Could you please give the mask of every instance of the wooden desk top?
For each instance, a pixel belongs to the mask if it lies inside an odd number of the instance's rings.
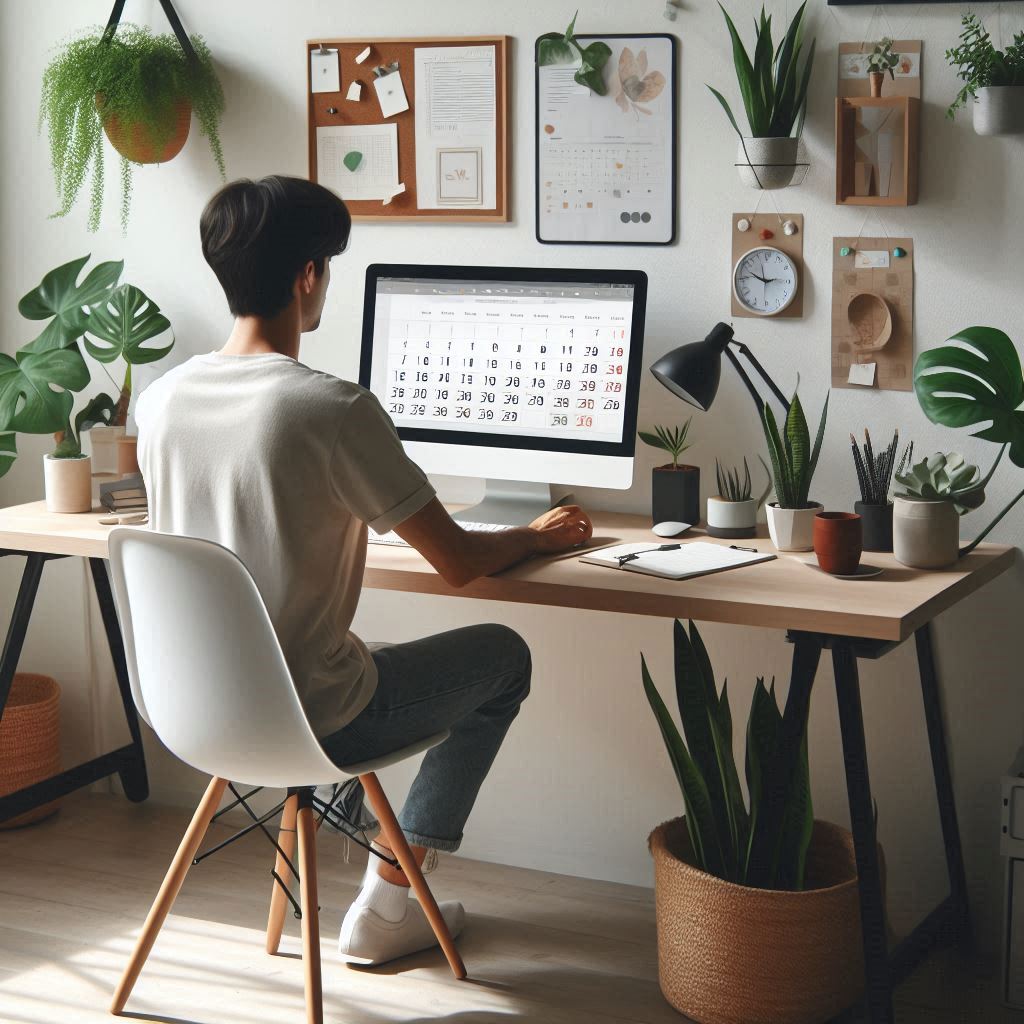
[[[395,546],[369,545],[364,583],[367,588],[669,617],[897,641],[908,638],[916,629],[1008,569],[1016,558],[1016,548],[984,543],[949,569],[936,571],[913,570],[899,564],[891,554],[865,553],[864,561],[885,568],[880,577],[856,581],[839,580],[818,572],[813,553],[780,554],[776,560],[688,581],[673,581],[581,563],[576,554],[530,560],[495,576],[482,578],[458,590],[447,585],[415,550]],[[101,513],[66,515],[47,513],[42,501],[0,510],[0,548],[105,558],[109,529],[97,523]],[[658,543],[645,517],[612,513],[595,512],[595,540]],[[741,543],[774,552],[767,537]]]

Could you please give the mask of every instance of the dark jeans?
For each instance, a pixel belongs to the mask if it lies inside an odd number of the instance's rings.
[[[434,733],[450,730],[449,738],[427,752],[398,819],[410,843],[447,851],[456,851],[478,793],[506,733],[530,689],[531,657],[525,641],[509,627],[495,624],[470,626],[403,644],[377,646],[371,651],[379,674],[378,687],[366,708],[344,728],[320,740],[329,757],[341,766],[378,758]],[[362,790],[358,786],[342,809],[350,820],[360,821]]]

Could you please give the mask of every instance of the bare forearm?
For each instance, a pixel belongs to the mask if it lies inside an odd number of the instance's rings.
[[[458,578],[448,580],[454,585],[462,586],[480,577],[493,574],[511,566],[537,553],[539,549],[538,534],[527,526],[491,533],[463,531],[463,554],[458,569]]]

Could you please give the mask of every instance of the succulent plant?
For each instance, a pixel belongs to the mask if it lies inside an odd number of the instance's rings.
[[[638,435],[645,444],[666,451],[672,458],[672,468],[677,469],[680,455],[693,445],[687,439],[692,417],[680,426],[668,428],[655,425],[654,432],[638,431]]]
[[[738,468],[730,467],[723,467],[716,458],[716,474],[719,497],[726,501],[733,502],[749,501],[752,497],[752,481],[748,463],[745,456],[743,462],[743,474],[742,479]],[[764,491],[757,500],[758,509],[762,505],[770,492],[772,487],[772,481],[771,472],[761,455],[757,456],[768,475],[768,484]]]
[[[905,490],[897,492],[895,496],[915,500],[948,500],[954,503],[960,516],[982,505],[985,499],[985,488],[996,465],[983,478],[978,467],[967,462],[958,452],[945,453],[936,453],[913,465],[907,474],[896,474],[896,480]]]

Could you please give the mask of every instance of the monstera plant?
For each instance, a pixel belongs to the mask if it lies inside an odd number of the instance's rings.
[[[951,337],[946,345],[924,352],[917,359],[914,372],[914,386],[920,404],[927,417],[934,423],[956,428],[977,427],[972,436],[1000,445],[1015,466],[1024,468],[1024,382],[1020,359],[1012,341],[1003,331],[991,327],[975,326],[966,328]],[[1024,495],[1022,489],[971,543],[960,550],[961,556],[974,549]]]
[[[19,303],[19,312],[30,321],[46,321],[41,333],[12,356],[0,353],[0,477],[10,469],[16,455],[16,433],[56,435],[55,459],[80,457],[82,432],[97,424],[125,425],[132,388],[132,366],[160,360],[173,346],[173,336],[167,345],[148,344],[170,330],[170,324],[157,305],[133,284],[119,284],[124,261],[103,262],[93,267],[80,282],[79,278],[91,256],[87,255],[52,270]],[[92,375],[80,346],[104,368],[118,396],[116,400],[106,393],[97,394],[73,416],[75,397],[89,386]],[[120,385],[106,367],[118,361],[125,363],[124,376]]]

